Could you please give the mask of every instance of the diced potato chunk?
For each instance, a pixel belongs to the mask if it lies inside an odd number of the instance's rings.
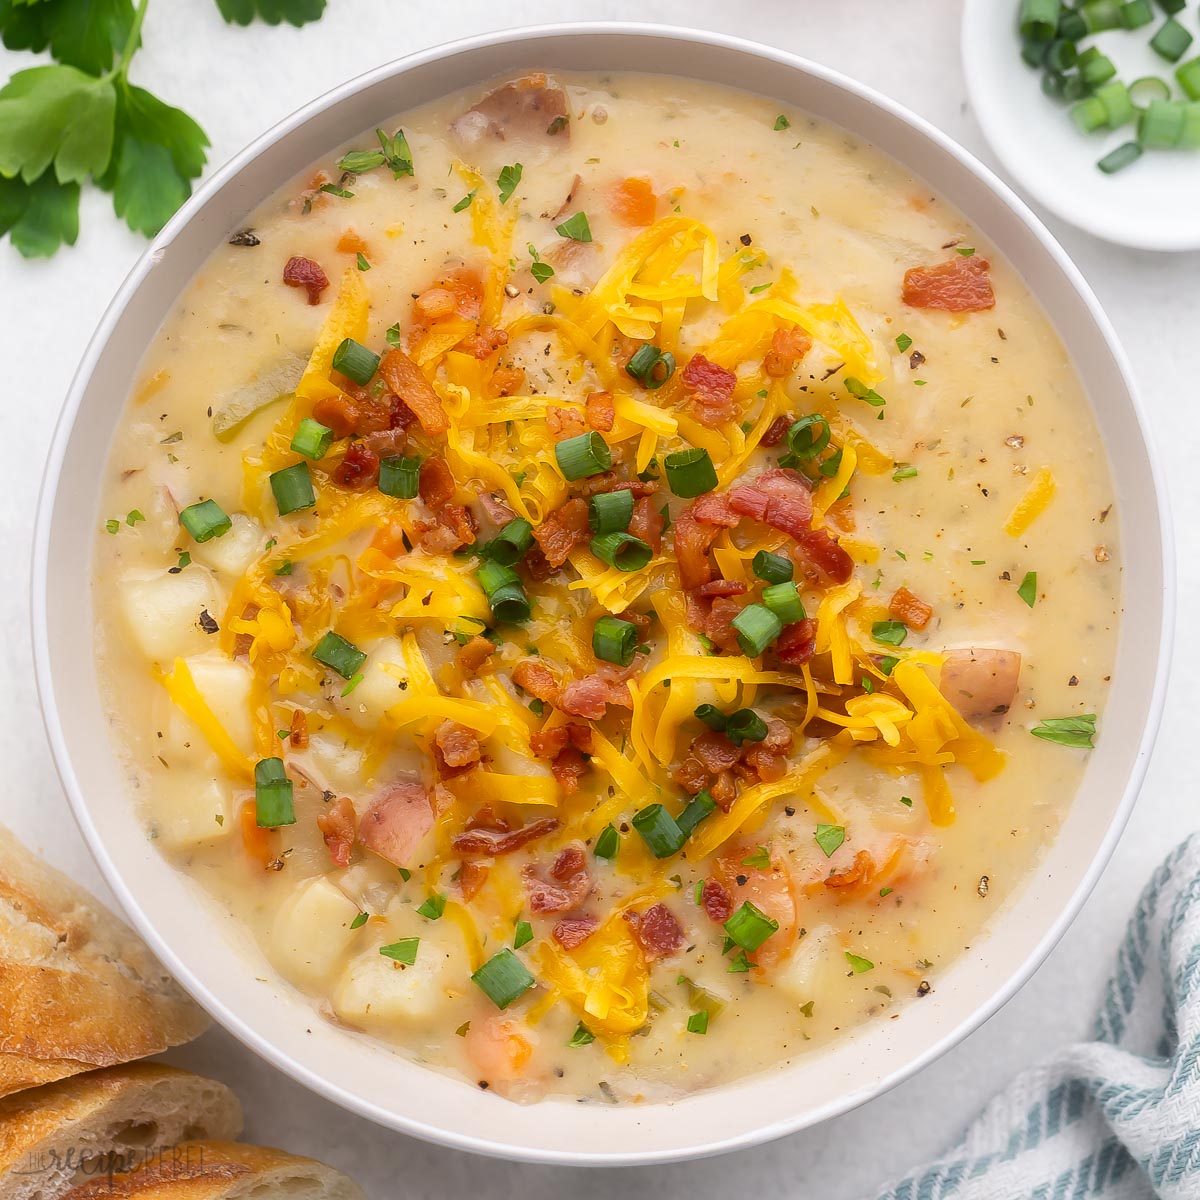
[[[422,935],[415,963],[409,966],[401,966],[379,953],[378,943],[349,963],[335,989],[332,998],[334,1010],[345,1021],[361,1028],[393,1026],[397,1023],[418,1025],[430,1021],[444,1008],[447,996],[446,971],[448,960],[444,948],[426,934],[427,930],[415,931]]]
[[[213,635],[204,632],[199,624],[200,612],[220,613],[220,606],[215,581],[208,571],[200,567],[190,567],[174,575],[164,572],[148,575],[143,571],[128,574],[117,583],[121,609],[134,642],[148,659],[166,666],[177,656],[199,653],[206,649]]]
[[[250,707],[252,673],[246,664],[226,658],[216,652],[185,659],[197,689],[219,722],[234,742],[248,757],[253,756],[254,744]],[[182,712],[172,706],[165,734],[169,747],[176,756],[190,749],[203,753],[207,751],[207,744],[198,730]]]
[[[154,823],[159,841],[170,849],[181,850],[222,840],[230,836],[236,828],[233,799],[227,786],[215,779],[192,772],[172,772],[170,794],[157,798],[153,809]]]
[[[189,544],[189,551],[193,560],[203,562],[231,581],[241,578],[254,560],[263,553],[267,538],[260,525],[244,514],[232,514],[232,527],[227,533],[203,543]]]
[[[828,925],[821,925],[814,928],[797,943],[791,955],[774,970],[772,983],[799,1004],[806,1003],[827,990],[836,977],[834,972],[844,972],[846,968],[834,929]]]
[[[271,929],[268,950],[270,959],[281,973],[302,986],[326,987],[356,933],[350,927],[358,912],[356,905],[326,876],[318,876],[303,883],[278,909]]]
[[[384,669],[386,664],[403,669],[405,662],[399,638],[384,638],[369,651],[367,659],[360,669],[363,679],[348,696],[337,701],[350,719],[363,728],[374,728],[390,708],[404,698],[405,694],[400,685],[402,679]]]

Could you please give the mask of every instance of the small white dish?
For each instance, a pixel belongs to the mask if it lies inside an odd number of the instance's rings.
[[[1010,998],[1049,953],[1096,884],[1132,809],[1163,708],[1173,617],[1173,561],[1164,487],[1146,433],[1127,360],[1098,302],[1063,249],[1005,185],[945,135],[872,90],[786,52],[723,35],[640,24],[561,25],[493,33],[421,52],[346,83],[282,122],[213,174],[155,240],[117,295],[88,347],[66,401],[49,458],[36,529],[31,603],[37,680],[51,748],[75,816],[110,886],[153,951],[209,1012],[249,1047],[308,1087],[381,1125],[456,1148],[514,1159],[580,1166],[668,1162],[748,1147],[841,1114],[903,1080],[960,1041]],[[614,1107],[555,1100],[524,1107],[437,1072],[319,1017],[310,1001],[270,970],[247,931],[159,853],[138,820],[128,777],[111,744],[96,669],[90,563],[108,446],[129,392],[131,374],[162,320],[211,251],[263,198],[318,157],[384,117],[494,76],[531,69],[597,71],[614,68],[675,74],[757,91],[837,124],[892,155],[958,208],[1014,266],[1044,308],[1080,374],[1110,458],[1125,561],[1122,625],[1103,737],[1090,757],[1082,787],[1037,869],[966,953],[941,974],[931,994],[821,1050],[768,1071],[670,1102]]]
[[[1040,72],[1021,60],[1017,21],[1017,0],[966,0],[962,26],[962,59],[970,104],[991,148],[1021,190],[1062,219],[1106,241],[1146,250],[1173,251],[1200,249],[1200,152],[1151,151],[1114,176],[1103,175],[1095,164],[1112,149],[1136,137],[1134,124],[1103,134],[1083,135],[1067,114],[1068,105],[1043,95]],[[1155,23],[1137,31],[1111,31],[1088,40],[1114,61],[1120,78],[1128,83],[1146,75],[1157,75],[1170,82],[1175,95],[1174,67],[1149,48],[1150,38],[1166,17],[1156,6]],[[1200,32],[1194,8],[1187,11],[1185,24],[1196,39],[1183,61],[1200,53]]]

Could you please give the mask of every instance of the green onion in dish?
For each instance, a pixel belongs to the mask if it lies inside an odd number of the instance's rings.
[[[620,845],[620,836],[612,824],[607,824],[597,837],[593,849],[593,856],[607,860],[611,860],[617,856]]]
[[[782,631],[783,624],[778,616],[763,604],[749,604],[730,622],[736,633],[739,646],[745,656],[752,658],[760,656]]]
[[[1129,98],[1132,104],[1138,109],[1144,108],[1155,100],[1170,100],[1171,92],[1170,86],[1167,81],[1158,76],[1143,76],[1129,84],[1128,89]]]
[[[752,903],[747,900],[725,923],[724,928],[732,942],[750,954],[757,951],[769,937],[779,929],[778,921],[768,916]]]
[[[256,824],[261,828],[275,828],[296,823],[293,803],[293,784],[287,777],[283,762],[279,757],[261,759],[256,763],[254,772]]]
[[[492,1001],[502,1011],[508,1007],[535,984],[535,979],[518,957],[509,949],[505,948],[482,964],[471,976],[472,980]]]
[[[721,732],[725,730],[727,722],[726,714],[711,704],[706,703],[699,706],[694,710],[694,716],[714,731]]]
[[[503,525],[496,536],[484,545],[482,552],[485,557],[506,566],[510,566],[518,562],[531,548],[533,541],[533,526],[527,519],[517,517]]]
[[[367,386],[376,373],[381,357],[353,339],[348,338],[343,340],[335,350],[332,360],[333,369],[360,386]]]
[[[419,494],[420,457],[394,455],[381,459],[378,485],[380,492],[393,498],[412,499]]]
[[[1080,15],[1088,32],[1093,34],[1119,28],[1122,24],[1120,0],[1090,0],[1079,8]]]
[[[180,523],[197,543],[203,543],[227,533],[232,527],[232,520],[214,500],[209,499],[186,507],[179,514]]]
[[[691,836],[697,826],[715,811],[717,806],[710,792],[703,790],[691,799],[676,819],[676,823],[686,838]]]
[[[1019,28],[1021,36],[1026,39],[1043,42],[1048,41],[1054,37],[1057,30],[1062,7],[1061,0],[1022,0],[1019,11]]]
[[[768,731],[766,723],[753,709],[743,708],[729,715],[726,726],[726,734],[737,746],[747,742],[760,742],[766,738]]]
[[[593,628],[592,647],[596,658],[625,667],[629,666],[635,656],[638,639],[638,630],[634,624],[609,615],[605,615],[597,619]]]
[[[1184,107],[1179,101],[1162,100],[1151,102],[1138,118],[1138,141],[1143,149],[1176,149],[1183,133],[1184,119]]]
[[[631,819],[631,824],[640,835],[656,858],[665,859],[679,852],[686,840],[686,836],[675,820],[662,805],[655,803],[637,812]]]
[[[591,540],[590,547],[593,554],[609,565],[624,573],[640,570],[647,566],[653,557],[652,548],[644,541],[626,532],[618,531],[597,536]]]
[[[649,390],[656,390],[668,381],[674,373],[676,364],[673,355],[661,351],[658,347],[648,343],[640,346],[624,367],[627,373]]]
[[[555,443],[555,457],[560,470],[567,481],[574,481],[608,471],[612,464],[611,450],[600,433],[592,431]]]
[[[792,424],[787,432],[786,440],[789,451],[792,456],[802,461],[816,457],[830,444],[831,432],[827,419],[819,414],[808,414]]]
[[[1097,164],[1099,170],[1108,175],[1114,174],[1126,168],[1139,159],[1143,152],[1142,147],[1135,141],[1129,141],[1119,146],[1101,158]]]
[[[290,467],[272,473],[268,478],[280,515],[285,515],[315,506],[316,499],[307,462],[299,462]]]
[[[1151,0],[1128,0],[1120,6],[1120,16],[1122,25],[1125,29],[1130,30],[1141,28],[1152,23],[1154,19],[1154,12]]]
[[[785,626],[806,619],[806,614],[797,585],[789,581],[765,587],[762,592],[762,600],[766,607],[774,613]]]
[[[345,679],[349,680],[355,675],[368,656],[356,646],[333,631],[328,631],[311,651],[313,658],[335,671]]]
[[[589,525],[594,534],[605,534],[627,530],[632,518],[634,503],[632,491],[628,489],[621,489],[616,491],[596,494],[589,500]]]
[[[1176,79],[1181,89],[1190,100],[1200,100],[1200,58],[1193,58],[1177,67],[1175,74]],[[1163,85],[1164,94],[1155,98],[1168,99],[1170,94],[1169,89],[1164,81],[1159,81]]]
[[[692,448],[666,455],[663,461],[668,484],[674,494],[682,498],[694,498],[715,489],[718,482],[716,472],[708,450],[701,448]]]
[[[311,418],[307,417],[300,421],[290,445],[292,451],[312,460],[318,460],[324,457],[334,439],[333,430]]]
[[[1150,40],[1150,47],[1163,58],[1172,63],[1178,62],[1187,51],[1193,42],[1193,36],[1183,25],[1170,16]]]
[[[794,577],[794,564],[790,558],[763,550],[756,553],[751,563],[752,570],[755,576],[769,584],[777,584],[791,582]]]

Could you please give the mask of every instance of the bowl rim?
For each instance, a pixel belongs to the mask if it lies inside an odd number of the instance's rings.
[[[1100,303],[1071,258],[1020,196],[972,154],[925,119],[872,88],[802,56],[741,37],[662,23],[600,21],[547,23],[500,30],[444,42],[391,61],[333,87],[263,132],[204,181],[138,259],[108,306],[79,363],[56,424],[39,493],[34,533],[30,592],[32,638],[39,703],[56,770],[76,822],[104,878],[129,920],[176,979],[220,1024],[250,1050],[310,1090],[356,1115],[431,1143],[513,1161],[576,1166],[646,1165],[696,1159],[751,1147],[844,1114],[909,1079],[974,1032],[1022,988],[1068,929],[1106,868],[1132,811],[1161,722],[1168,681],[1176,604],[1174,542],[1161,456],[1156,450],[1127,355]],[[491,1139],[485,1129],[476,1133],[430,1125],[415,1117],[381,1108],[309,1068],[257,1032],[195,975],[172,945],[163,938],[115,864],[94,821],[70,755],[53,683],[47,601],[53,512],[65,455],[93,372],[112,333],[163,250],[204,205],[264,150],[360,91],[413,69],[474,51],[529,39],[569,39],[612,36],[656,38],[729,50],[764,58],[851,94],[913,129],[977,179],[1012,212],[1059,270],[1105,342],[1119,370],[1121,387],[1146,447],[1149,476],[1160,533],[1157,557],[1162,571],[1161,628],[1146,720],[1121,797],[1094,856],[1061,912],[989,1001],[975,1008],[924,1049],[878,1077],[870,1087],[849,1091],[799,1113],[700,1146],[641,1151],[578,1151],[512,1145]]]

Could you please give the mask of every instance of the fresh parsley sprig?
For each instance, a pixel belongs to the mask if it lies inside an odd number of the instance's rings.
[[[204,167],[209,140],[192,117],[129,81],[129,66],[140,45],[148,0],[85,0],[0,0],[0,39],[9,50],[49,51],[56,62],[16,72],[0,91],[0,230],[25,257],[49,256],[78,238],[80,189],[88,180],[112,195],[115,212],[134,230],[153,237],[185,200]],[[257,18],[274,25],[284,20],[298,26],[322,17],[327,0],[215,0],[226,22],[244,25]]]

